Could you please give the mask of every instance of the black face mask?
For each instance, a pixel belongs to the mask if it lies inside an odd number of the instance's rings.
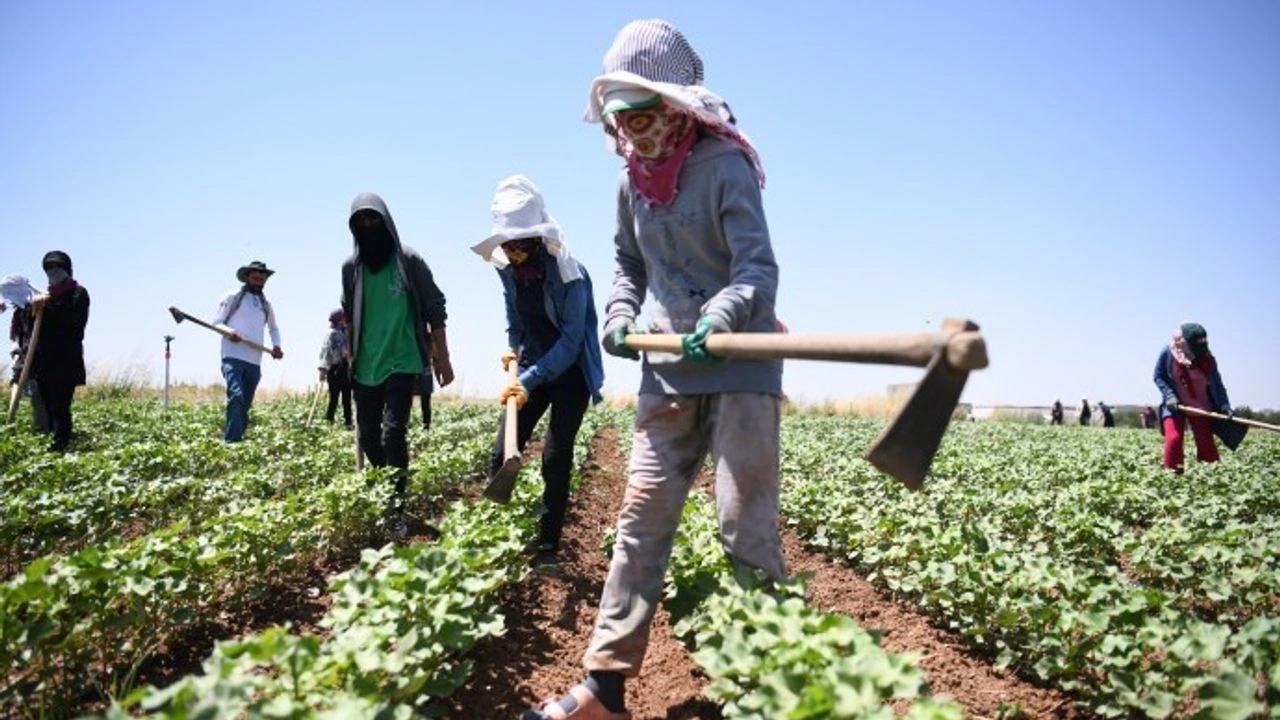
[[[395,250],[395,243],[388,230],[383,225],[370,228],[357,227],[354,232],[361,262],[372,270],[376,271],[382,269],[390,260]]]

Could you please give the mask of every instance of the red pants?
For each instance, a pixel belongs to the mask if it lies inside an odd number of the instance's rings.
[[[1180,414],[1163,418],[1164,449],[1163,464],[1166,468],[1182,470],[1184,455],[1183,444],[1186,421],[1190,421],[1195,443],[1197,460],[1203,462],[1215,462],[1219,460],[1219,455],[1214,441],[1212,420],[1204,417],[1190,417]]]

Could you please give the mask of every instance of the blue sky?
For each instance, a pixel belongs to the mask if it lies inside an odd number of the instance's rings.
[[[743,3],[118,2],[0,3],[0,271],[40,277],[39,258],[49,248],[68,251],[94,302],[85,346],[89,360],[106,368],[148,364],[160,379],[164,333],[175,334],[173,376],[183,381],[218,381],[217,337],[168,318],[170,304],[208,318],[241,263],[260,258],[278,271],[266,288],[281,321],[286,359],[264,362],[264,387],[309,385],[350,240],[345,221],[351,197],[366,189],[384,195],[406,242],[425,254],[447,296],[458,389],[469,395],[494,394],[503,382],[497,359],[505,341],[499,279],[467,247],[487,235],[490,194],[501,177],[522,171],[540,185],[572,248],[596,278],[596,305],[603,308],[612,274],[613,188],[619,165],[598,128],[581,121],[588,85],[616,31],[634,17],[664,17],[681,27],[705,61],[707,85],[727,99],[760,150],[770,180],[763,196],[781,272],[778,313],[797,332],[890,332],[928,329],[945,316],[971,316],[987,334],[993,366],[972,377],[964,399],[978,404],[1157,400],[1150,378],[1156,354],[1184,318],[1205,324],[1235,404],[1280,408],[1280,6],[1271,0],[1101,2]],[[870,395],[919,375],[911,370],[794,362],[785,371],[787,392],[810,400]],[[606,392],[632,394],[639,378],[635,365],[608,358]]]

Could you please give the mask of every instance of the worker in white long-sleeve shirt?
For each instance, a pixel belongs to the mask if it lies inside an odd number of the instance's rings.
[[[214,319],[215,324],[228,332],[221,345],[221,367],[227,390],[226,428],[224,438],[226,442],[238,442],[243,438],[248,420],[248,415],[261,374],[260,364],[262,352],[246,345],[244,339],[264,346],[264,325],[269,331],[272,345],[271,356],[277,360],[283,357],[279,332],[273,308],[264,295],[265,282],[275,272],[260,261],[254,261],[238,269],[236,276],[243,286],[227,293],[222,299]]]

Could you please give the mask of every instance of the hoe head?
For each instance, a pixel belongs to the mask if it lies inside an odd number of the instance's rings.
[[[902,409],[866,454],[866,459],[883,472],[894,477],[913,490],[920,489],[956,407],[970,371],[987,366],[985,342],[977,332],[979,326],[967,320],[946,319],[942,327],[944,339],[926,369],[926,373]]]
[[[186,319],[187,315],[183,312],[177,308],[173,306],[169,307],[169,311],[173,318],[176,323],[182,323]]]
[[[522,465],[522,457],[517,454],[507,458],[501,467],[492,477],[483,492],[485,497],[496,502],[504,504],[510,500]]]

